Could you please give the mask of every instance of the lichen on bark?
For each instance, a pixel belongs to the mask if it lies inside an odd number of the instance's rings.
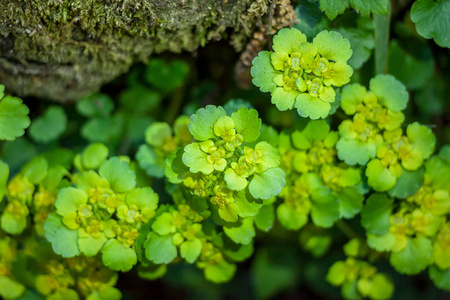
[[[63,102],[75,100],[86,94],[98,90],[101,86],[126,71],[135,62],[147,62],[152,53],[193,51],[212,40],[218,40],[228,36],[234,37],[232,43],[238,51],[243,47],[255,28],[257,21],[267,12],[268,0],[81,0],[0,0],[0,82],[13,92],[21,96],[35,96]]]

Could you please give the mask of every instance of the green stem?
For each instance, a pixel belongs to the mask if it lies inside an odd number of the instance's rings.
[[[183,101],[183,97],[185,92],[185,85],[183,85],[183,86],[177,89],[174,93],[170,100],[170,104],[167,115],[166,116],[166,122],[172,125],[178,115]]]
[[[374,22],[375,44],[375,70],[376,74],[382,74],[386,73],[387,67],[387,58],[389,38],[390,27],[391,7],[390,1],[388,3],[387,14],[383,15],[374,15]]]
[[[335,222],[335,225],[350,239],[355,238],[359,238],[359,235],[349,226],[342,220],[339,220]]]

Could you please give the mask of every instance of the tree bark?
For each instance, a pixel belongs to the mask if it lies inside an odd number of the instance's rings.
[[[147,62],[151,54],[166,51],[178,53],[182,51],[193,51],[211,41],[226,38],[239,50],[243,48],[255,29],[257,23],[268,11],[269,0],[44,0],[0,0],[0,83],[6,85],[10,91],[20,96],[35,96],[61,102],[73,101],[85,95],[98,90],[103,85],[128,70],[134,62]]]

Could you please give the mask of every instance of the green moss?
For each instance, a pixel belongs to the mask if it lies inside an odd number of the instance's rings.
[[[0,81],[20,95],[34,95],[61,101],[71,101],[100,88],[100,86],[126,71],[134,62],[141,61],[146,62],[152,53],[167,51],[178,53],[182,51],[193,51],[210,41],[222,38],[229,27],[239,34],[242,28],[254,28],[256,21],[242,17],[250,6],[251,0],[220,1],[212,0],[125,0],[121,1],[107,0],[12,0],[0,2],[0,46],[4,51],[0,51]]]

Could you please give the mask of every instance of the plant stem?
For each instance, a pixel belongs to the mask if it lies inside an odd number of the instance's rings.
[[[183,101],[183,97],[185,92],[185,85],[183,85],[183,86],[177,89],[172,96],[170,100],[170,104],[167,115],[166,116],[166,122],[172,125],[178,115]]]
[[[381,15],[374,15],[374,23],[375,45],[375,70],[376,74],[382,74],[386,73],[387,67],[387,56],[389,39],[390,25],[391,9],[391,5],[388,1],[387,14]]]

